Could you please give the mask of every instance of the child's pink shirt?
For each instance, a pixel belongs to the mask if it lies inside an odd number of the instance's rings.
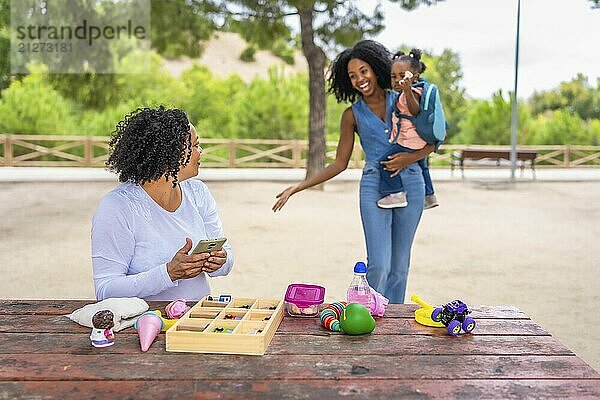
[[[401,124],[400,133],[396,141],[397,144],[415,150],[421,149],[428,144],[421,138],[417,132],[416,127],[410,120],[402,118]],[[415,116],[409,110],[406,97],[404,93],[401,93],[398,99],[397,106],[401,113],[406,115]],[[392,115],[392,133],[390,137],[391,142],[396,135],[398,119],[393,112]],[[414,88],[411,89],[420,96],[422,92],[422,87]]]

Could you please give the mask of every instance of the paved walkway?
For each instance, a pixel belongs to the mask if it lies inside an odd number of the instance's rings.
[[[89,181],[115,181],[117,176],[101,168],[14,167],[0,167],[0,182],[32,182]],[[200,168],[199,178],[206,181],[298,181],[303,179],[305,175],[305,169],[220,169]],[[582,181],[600,181],[600,168],[576,168],[564,169],[549,168],[536,170],[537,181],[571,182]],[[492,168],[490,169],[465,169],[465,181],[505,181],[510,179],[510,169]],[[460,170],[452,175],[449,169],[431,169],[431,174],[434,181],[462,181]],[[340,181],[359,181],[361,174],[361,169],[348,169],[333,179]],[[517,181],[533,181],[531,171],[525,171],[524,176],[517,170]]]

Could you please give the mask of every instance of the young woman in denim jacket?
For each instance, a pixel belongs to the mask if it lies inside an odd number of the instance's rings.
[[[339,141],[335,161],[318,174],[286,189],[277,195],[277,199],[272,211],[279,211],[293,194],[331,179],[346,169],[351,156],[354,143],[354,132],[358,134],[366,159],[360,183],[360,210],[367,251],[368,269],[367,278],[370,285],[393,303],[403,303],[405,295],[413,239],[423,211],[425,188],[421,170],[416,162],[431,153],[434,148],[432,144],[412,153],[400,152],[390,157],[389,161],[382,161],[388,171],[400,174],[404,183],[409,205],[403,208],[384,209],[377,207],[377,200],[381,198],[378,167],[380,158],[390,146],[389,135],[392,107],[398,95],[390,90],[391,53],[380,43],[365,39],[338,55],[330,68],[328,80],[330,87],[328,92],[334,94],[338,102],[347,101],[353,104],[342,113]]]

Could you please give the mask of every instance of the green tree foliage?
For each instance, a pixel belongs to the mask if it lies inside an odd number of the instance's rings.
[[[296,50],[293,43],[292,39],[288,40],[280,39],[274,43],[271,50],[273,54],[280,58],[289,65],[294,65],[295,63],[294,54]]]
[[[565,109],[575,113],[584,120],[600,118],[600,80],[597,81],[595,88],[588,83],[587,77],[582,74],[578,74],[572,81],[561,83],[558,88],[550,91],[538,92],[534,93],[530,99],[533,114],[536,115],[551,110],[551,111]]]
[[[596,146],[600,145],[600,119],[596,119],[588,122],[588,127],[590,134],[591,141],[590,144]]]
[[[556,89],[536,93],[527,101],[520,101],[518,112],[518,143],[536,145],[557,145],[564,144],[597,145],[600,141],[599,84],[593,87],[588,84],[585,76],[580,74],[571,81],[561,83]],[[452,139],[452,143],[479,144],[510,144],[511,101],[505,99],[501,92],[493,94],[492,100],[470,100],[465,114],[459,125],[460,133]]]
[[[579,74],[569,82],[563,82],[555,89],[548,91],[534,93],[529,100],[533,114],[535,118],[532,125],[532,133],[530,140],[532,144],[566,144],[597,145],[600,140],[599,128],[600,124],[600,80],[597,80],[595,88],[589,84],[586,76]]]
[[[267,80],[255,79],[245,88],[243,96],[238,96],[232,106],[234,128],[238,133],[238,137],[242,138],[267,137],[277,139],[306,139],[306,122],[308,118],[308,108],[305,106],[308,102],[307,80],[305,75],[282,79],[281,73],[271,69]]]
[[[72,99],[75,103],[80,104],[86,108],[91,108],[100,110],[115,102],[119,101],[121,95],[117,85],[117,74],[111,74],[81,73],[83,74],[50,74],[47,79],[57,91],[66,98]]]
[[[47,87],[61,99],[69,99],[69,111],[73,117],[81,121],[73,132],[80,135],[108,135],[113,131],[116,124],[124,115],[140,107],[148,107],[163,104],[169,106],[181,106],[186,100],[189,95],[184,82],[171,76],[164,68],[162,58],[154,53],[142,56],[138,53],[132,53],[119,61],[119,67],[128,70],[130,74],[119,74],[105,75],[101,74],[63,75],[47,74],[46,69],[33,71],[28,77],[38,77],[47,86],[36,86],[35,90],[43,91]],[[24,104],[29,103],[31,107],[36,107],[34,100],[23,99]],[[19,84],[15,80],[10,88]]]
[[[255,59],[256,49],[252,44],[244,49],[240,55],[239,59],[245,62],[253,62],[257,59]]]
[[[248,84],[235,74],[223,79],[216,77],[204,66],[195,65],[183,73],[182,80],[187,92],[186,100],[180,104],[203,137],[226,138],[302,139],[307,140],[306,120],[308,113],[307,101],[308,97],[307,75],[299,74],[285,77],[276,69],[272,69],[267,80],[256,78]],[[333,97],[329,95],[328,100],[327,136],[331,140],[336,140],[339,136],[339,117],[347,105],[337,103]]]
[[[10,0],[0,0],[0,92],[9,85],[11,77],[10,74],[10,60],[9,56],[10,44],[9,26],[10,10]]]
[[[241,0],[243,1],[217,1],[215,2],[220,10],[220,15],[224,17],[223,29],[238,33],[248,41],[261,49],[271,49],[277,41],[285,40],[291,36],[291,31],[281,16],[282,11],[277,9],[278,5],[275,1],[254,2]],[[255,8],[258,12],[253,12]],[[274,18],[269,16],[277,16]]]
[[[215,28],[215,24],[209,19],[205,17],[206,13],[213,10],[208,2],[192,2],[185,0],[151,0],[151,24],[152,46],[161,54],[169,58],[174,58],[184,55],[192,57],[199,57],[202,52],[201,42],[208,39]]]
[[[82,122],[78,125],[77,134],[80,135],[109,136],[115,129],[117,123],[126,115],[139,107],[135,102],[124,101],[111,105],[109,105],[101,110],[88,109],[83,111],[80,116],[75,116]]]
[[[501,91],[494,93],[491,100],[473,100],[468,104],[466,113],[461,121],[459,125],[460,133],[453,138],[452,143],[477,144],[484,144],[505,145],[510,144],[511,120],[511,100],[505,99]],[[527,136],[529,131],[528,122],[530,119],[529,112],[525,105],[520,104],[518,110],[518,118],[519,130],[521,134]]]
[[[170,104],[182,96],[183,85],[163,68],[164,61],[159,55],[153,52],[146,54],[138,52],[132,52],[116,62],[115,68],[129,72],[125,74],[98,74],[94,73],[78,74],[50,74],[48,78],[54,88],[60,92],[63,96],[70,99],[88,109],[102,110],[126,99],[132,104],[141,105],[150,105],[163,103]]]
[[[528,144],[551,144],[598,145],[600,137],[600,133],[597,128],[600,124],[600,120],[595,120],[588,122],[584,121],[578,114],[573,113],[566,109],[559,109],[538,115],[532,122],[532,135],[529,140]]]
[[[128,70],[131,74],[116,74],[114,81],[101,92],[105,94],[106,98],[112,98],[111,102],[100,109],[89,108],[82,114],[81,134],[108,135],[113,131],[116,124],[124,115],[140,107],[153,107],[163,104],[169,106],[180,106],[186,100],[189,95],[183,82],[171,76],[164,70],[162,58],[156,54],[151,54],[149,58],[145,56],[140,60],[141,55],[133,53],[120,61],[120,66]],[[84,90],[87,86],[82,86],[80,90]],[[142,65],[142,59],[144,63],[149,61],[149,63]],[[80,91],[79,95],[84,95]]]
[[[271,70],[267,79],[256,78],[247,84],[236,74],[223,79],[212,75],[205,66],[196,65],[184,72],[179,79],[173,78],[164,71],[161,58],[154,54],[149,72],[117,75],[113,85],[105,90],[115,93],[113,102],[100,109],[77,104],[53,87],[55,76],[48,74],[45,67],[32,67],[32,73],[23,80],[13,82],[0,99],[0,111],[4,117],[0,123],[0,133],[109,135],[123,116],[139,107],[154,106],[161,104],[184,109],[202,137],[227,138],[307,139],[306,123],[308,112],[308,79],[306,73],[284,77],[282,72],[275,69]],[[328,121],[328,126],[336,136],[339,129],[339,116],[346,105],[337,104],[331,97],[331,105],[336,112]],[[135,57],[123,59],[124,65],[134,73],[140,66]]]
[[[146,58],[139,54],[132,54],[121,61],[124,68],[130,72],[130,74],[117,74],[116,86],[121,93],[121,99],[125,98],[139,106],[153,106],[161,104],[172,105],[181,103],[181,99],[185,98],[186,94],[186,89],[182,81],[177,79],[169,74],[164,68],[162,58],[156,54],[152,54],[148,64],[144,65],[141,63],[146,61]]]
[[[6,89],[2,93],[0,99],[0,132],[14,134],[51,134],[60,135],[77,133],[77,123],[73,111],[76,107],[70,100],[63,97],[49,83],[46,78],[46,68],[31,66],[33,73],[27,76],[21,81],[15,81]]]
[[[235,127],[236,116],[232,109],[233,105],[236,101],[237,96],[245,94],[246,85],[238,75],[232,75],[225,79],[221,79],[212,75],[207,67],[199,65],[195,65],[190,69],[184,72],[182,78],[186,93],[185,100],[178,102],[188,115],[189,119],[195,124],[200,136],[204,137],[227,138],[235,138],[237,134]]]
[[[85,108],[92,108],[101,110],[118,102],[121,96],[119,84],[119,75],[112,73],[101,74],[96,72],[118,71],[123,61],[118,59],[126,55],[133,58],[131,43],[126,41],[112,41],[107,46],[101,45],[97,51],[84,53],[86,60],[91,60],[89,67],[83,67],[77,57],[65,57],[58,53],[47,52],[51,55],[43,61],[54,71],[72,71],[72,67],[78,71],[82,68],[89,72],[81,73],[49,74],[47,78],[52,85],[63,97],[68,98]],[[26,12],[29,7],[33,15],[44,14],[44,10],[53,11],[53,24],[60,25],[64,20],[67,25],[81,18],[93,18],[94,22],[100,25],[111,22],[111,17],[116,16],[123,12],[135,12],[140,9],[124,9],[122,2],[93,1],[85,0],[68,0],[69,7],[64,7],[64,2],[34,0],[30,2],[22,2],[23,9],[19,12]],[[77,53],[77,46],[89,47],[86,41],[75,41],[73,53]],[[154,22],[160,25],[162,19],[156,18]],[[141,60],[144,65],[148,64],[147,60]],[[4,21],[0,20],[0,30]],[[42,21],[44,16],[38,16]],[[0,0],[2,2],[11,0]]]

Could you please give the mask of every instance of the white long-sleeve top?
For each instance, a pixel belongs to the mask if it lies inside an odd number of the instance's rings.
[[[188,300],[198,300],[211,292],[206,275],[213,277],[227,275],[232,268],[234,260],[232,249],[227,242],[223,247],[227,254],[227,260],[220,269],[210,273],[202,273],[195,278],[172,281],[168,274],[166,265],[185,244],[186,237],[191,238],[193,243],[192,250],[200,240],[220,237],[224,236],[215,201],[205,183],[194,179],[189,179],[180,183],[182,194],[182,203],[176,211],[170,212],[158,205],[138,184],[124,183],[103,197],[93,217],[91,234],[93,275],[97,300],[115,297],[138,297],[148,300],[173,300],[181,298]]]

